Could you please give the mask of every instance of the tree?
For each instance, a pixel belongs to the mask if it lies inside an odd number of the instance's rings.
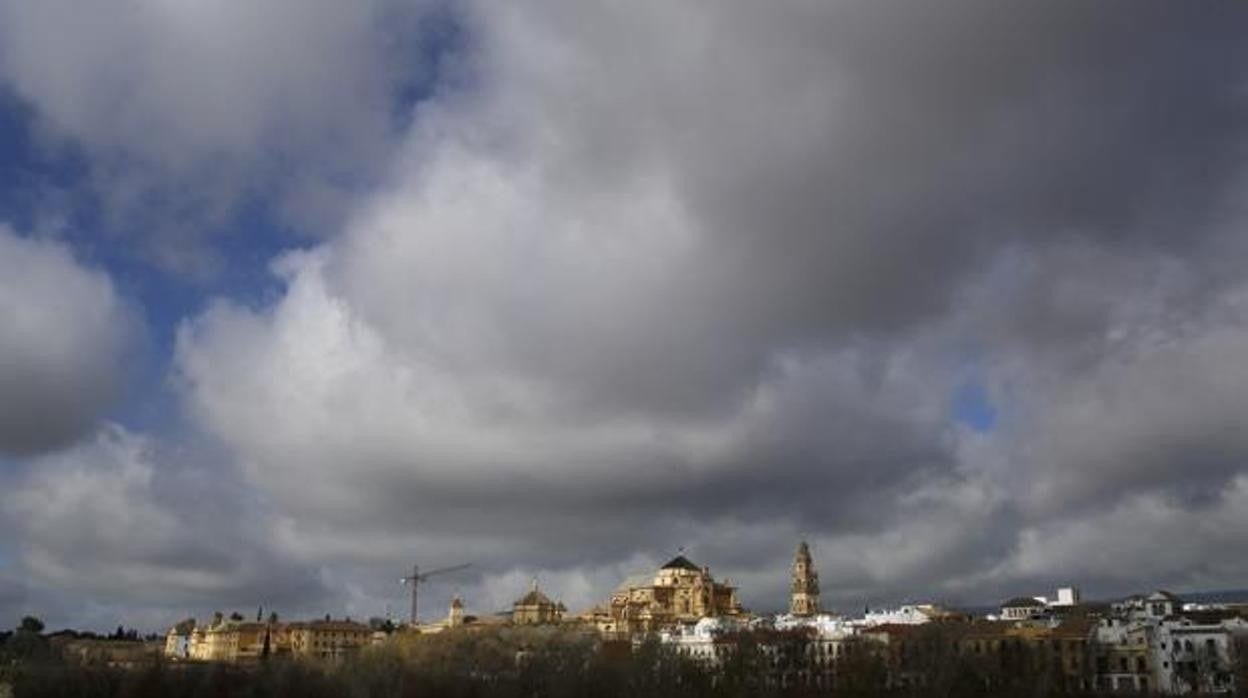
[[[32,616],[23,617],[17,628],[5,643],[6,652],[14,658],[28,660],[47,657],[50,653],[48,640],[41,635],[45,626],[41,620]]]
[[[25,632],[33,633],[37,634],[42,633],[45,627],[44,623],[36,617],[30,616],[24,616],[21,620],[18,630]]]

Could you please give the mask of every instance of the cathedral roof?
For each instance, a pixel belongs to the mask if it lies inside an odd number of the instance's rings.
[[[539,590],[536,579],[534,579],[529,592],[520,599],[515,602],[514,606],[553,606],[554,602]]]
[[[539,605],[544,606],[553,605],[553,601],[543,593],[537,590],[531,590],[520,599],[515,602],[515,605],[522,606],[535,606]]]
[[[681,569],[694,571],[697,572],[702,569],[682,555],[678,555],[670,561],[661,567],[661,569]]]

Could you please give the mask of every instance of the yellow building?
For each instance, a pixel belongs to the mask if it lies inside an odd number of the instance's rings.
[[[184,654],[178,654],[178,647],[172,631],[166,642],[166,656],[187,658],[200,661],[247,663],[259,660],[264,655],[266,642],[271,656],[290,652],[290,641],[286,625],[278,623],[251,622],[232,620],[222,620],[218,618],[206,627],[197,627],[190,631]]]
[[[736,588],[726,583],[715,582],[706,567],[699,567],[681,555],[668,562],[653,575],[627,579],[612,595],[609,607],[593,612],[591,619],[603,632],[626,633],[649,632],[680,623],[692,623],[704,617],[737,616],[743,613],[737,599]]]
[[[292,654],[298,657],[326,659],[338,658],[357,652],[372,642],[372,630],[366,625],[348,620],[335,621],[328,618],[324,620],[291,623],[287,627]]]
[[[519,625],[551,624],[560,623],[566,610],[563,604],[552,600],[538,589],[537,581],[534,580],[529,592],[513,603],[512,622]]]

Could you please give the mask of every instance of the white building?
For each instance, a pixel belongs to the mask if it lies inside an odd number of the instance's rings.
[[[928,623],[935,617],[943,613],[941,609],[933,604],[910,604],[891,609],[885,609],[867,610],[863,618],[849,621],[851,625],[858,627],[874,627],[882,625],[918,625]]]
[[[659,642],[682,656],[700,662],[709,667],[718,667],[724,662],[731,647],[725,636],[730,633],[744,630],[746,626],[734,619],[725,617],[709,617],[701,619],[692,625],[681,625],[659,633]]]
[[[1036,618],[1044,615],[1047,605],[1044,601],[1033,597],[1016,597],[1001,603],[1001,618],[1005,620],[1024,620]]]
[[[1152,649],[1158,689],[1170,693],[1186,693],[1196,691],[1211,693],[1231,692],[1234,688],[1235,638],[1248,636],[1248,623],[1238,617],[1203,621],[1191,618],[1166,619],[1158,623]]]
[[[1130,618],[1160,620],[1174,615],[1182,609],[1183,605],[1182,600],[1176,595],[1167,591],[1159,590],[1147,596],[1135,595],[1122,600],[1111,605],[1114,612]]]
[[[1057,589],[1057,598],[1049,603],[1050,606],[1057,607],[1065,607],[1078,606],[1081,602],[1081,595],[1079,589],[1075,587],[1062,587]]]

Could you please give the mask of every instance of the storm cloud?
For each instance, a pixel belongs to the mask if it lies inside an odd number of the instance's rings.
[[[0,335],[0,441],[0,454],[27,454],[60,447],[91,431],[96,419],[120,397],[128,369],[127,354],[136,349],[143,328],[132,306],[120,297],[106,273],[80,265],[65,246],[54,241],[22,237],[0,223],[0,322],[5,326]]]
[[[763,609],[783,606],[788,560],[799,537],[811,540],[830,605],[922,598],[978,602],[1070,581],[1098,596],[1163,584],[1180,588],[1242,586],[1248,442],[1248,281],[1244,207],[1248,12],[1229,5],[945,3],[921,7],[864,3],[634,3],[608,7],[553,0],[516,5],[466,3],[436,10],[459,32],[434,65],[436,80],[396,122],[386,88],[340,105],[341,87],[362,74],[388,85],[403,63],[375,49],[288,95],[282,63],[229,88],[242,120],[196,111],[209,122],[202,148],[175,128],[151,144],[62,117],[71,136],[112,153],[150,147],[142,173],[192,172],[220,148],[249,173],[276,149],[296,162],[321,162],[324,134],[346,131],[345,161],[369,173],[318,240],[274,257],[272,294],[223,293],[178,322],[170,373],[190,431],[221,454],[242,492],[264,501],[262,544],[221,564],[237,569],[218,598],[261,594],[249,570],[274,569],[273,588],[316,569],[320,585],[290,596],[303,609],[331,596],[356,612],[398,602],[393,577],[412,563],[474,561],[474,571],[431,592],[434,605],[458,589],[483,611],[496,610],[534,574],[576,606],[600,600],[623,575],[660,562],[678,548],[742,585],[745,602]],[[19,86],[48,115],[81,113],[46,97],[58,83],[24,68]],[[203,551],[189,568],[207,575],[215,546],[186,531],[154,547]],[[332,34],[354,47],[376,15],[346,11]],[[149,113],[176,120],[179,93],[144,92]],[[266,171],[259,180],[284,203],[299,180]],[[60,547],[29,531],[26,545],[67,560],[80,540]],[[316,18],[270,25],[313,39],[324,25]],[[163,78],[203,100],[176,61]],[[303,41],[290,67],[339,43]],[[194,66],[225,50],[206,34]]]

